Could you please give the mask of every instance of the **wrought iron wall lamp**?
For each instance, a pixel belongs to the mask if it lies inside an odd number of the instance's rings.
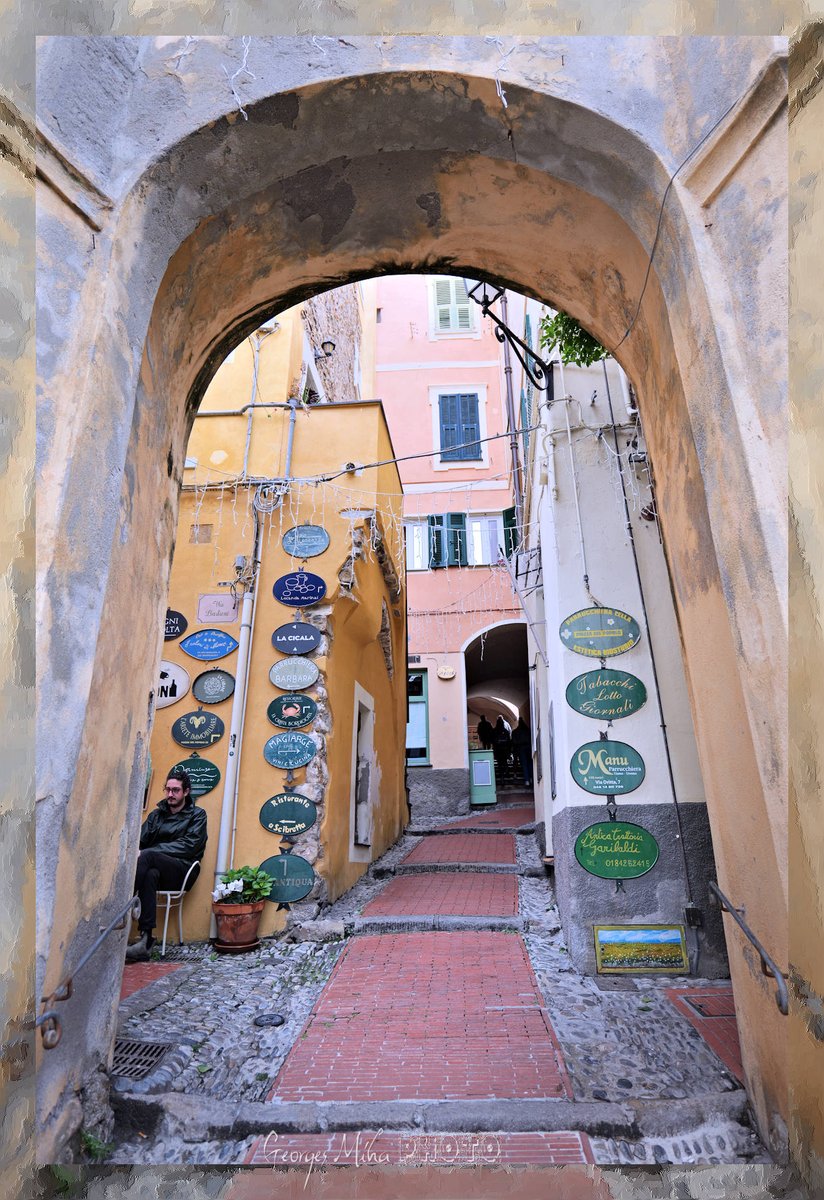
[[[483,317],[489,317],[494,323],[494,333],[500,343],[508,341],[529,379],[538,390],[550,392],[553,385],[552,364],[544,361],[491,310],[491,306],[505,295],[505,288],[496,288],[490,292],[486,283],[464,279],[467,294],[481,309]]]

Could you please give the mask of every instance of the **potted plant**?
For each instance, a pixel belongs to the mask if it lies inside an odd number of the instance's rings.
[[[217,938],[214,944],[215,951],[226,953],[238,953],[256,948],[259,944],[257,933],[261,914],[272,885],[272,878],[264,871],[248,865],[225,872],[221,877],[212,895],[212,906],[217,928]]]

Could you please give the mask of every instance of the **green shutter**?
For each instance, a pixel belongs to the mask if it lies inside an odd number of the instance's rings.
[[[518,540],[516,522],[516,510],[514,506],[503,511],[504,537],[504,551],[507,558],[511,558],[516,550]]]
[[[428,516],[429,538],[429,558],[428,565],[430,569],[447,566],[446,521],[445,516],[441,515]]]
[[[447,525],[447,565],[452,566],[467,566],[466,514],[460,513],[451,513],[446,515]]]

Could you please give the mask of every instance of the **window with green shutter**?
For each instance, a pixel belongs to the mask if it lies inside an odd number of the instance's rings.
[[[511,558],[515,552],[519,539],[517,534],[516,517],[516,510],[514,506],[503,511],[504,539],[504,551],[507,558]]]
[[[440,334],[468,334],[474,331],[472,311],[472,303],[467,294],[464,280],[456,278],[439,278],[434,281],[433,296],[434,311],[433,316],[433,332],[436,336]]]
[[[468,561],[467,556],[466,515],[462,513],[435,514],[428,517],[429,533],[429,569],[450,566],[466,566]]]
[[[479,397],[477,393],[440,393],[439,398],[439,414],[441,461],[477,461],[482,459],[482,447],[480,441]]]

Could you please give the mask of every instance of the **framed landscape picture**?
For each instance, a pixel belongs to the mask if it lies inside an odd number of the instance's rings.
[[[690,971],[686,948],[684,927],[679,925],[647,925],[639,924],[620,926],[610,925],[594,926],[597,973],[656,972],[681,973]]]

